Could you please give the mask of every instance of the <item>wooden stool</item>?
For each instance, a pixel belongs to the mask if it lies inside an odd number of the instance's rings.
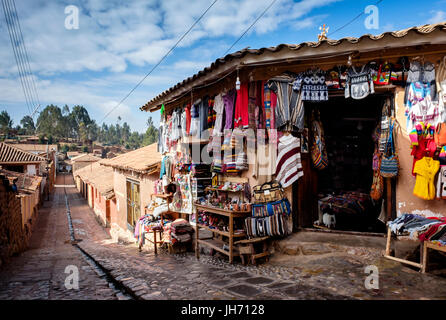
[[[266,261],[268,261],[268,257],[270,254],[268,250],[267,240],[270,237],[258,237],[260,238],[255,238],[243,240],[240,240],[234,243],[238,248],[243,265],[247,265],[250,261],[254,266],[256,263],[256,259],[263,257],[266,257]],[[255,244],[261,244],[262,248],[260,252],[256,252]]]

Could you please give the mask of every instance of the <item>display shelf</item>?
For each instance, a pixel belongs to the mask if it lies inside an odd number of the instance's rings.
[[[229,231],[224,231],[216,229],[213,229],[205,225],[201,224],[195,223],[195,225],[215,233],[228,237],[230,237],[230,235]],[[243,233],[238,233],[234,232],[233,237],[246,237],[246,235],[243,231]]]
[[[233,257],[239,255],[237,248],[234,245],[234,238],[243,238],[247,236],[243,233],[234,233],[234,218],[244,218],[250,215],[251,211],[235,211],[208,206],[207,205],[195,204],[196,208],[212,213],[219,215],[225,216],[229,218],[229,231],[221,231],[217,229],[212,229],[206,226],[196,223],[196,249],[195,251],[197,259],[199,258],[200,244],[206,245],[224,254],[228,255],[229,259],[229,263],[233,263]],[[213,234],[217,234],[228,237],[228,242],[224,242],[224,241],[213,238],[212,240],[203,240],[199,239],[199,232],[200,228],[211,231]],[[228,252],[222,248],[223,244],[227,244],[229,249]],[[219,246],[216,243],[221,242]]]
[[[223,249],[223,247],[226,243],[223,241],[213,238],[214,239],[209,239],[203,240],[205,239],[199,239],[197,243],[205,245],[230,257],[231,259],[231,252],[227,250]],[[232,251],[232,257],[237,256],[239,256],[239,252],[235,247]]]
[[[238,191],[232,190],[225,190],[213,187],[206,187],[205,190],[208,191],[208,190],[215,191],[231,192],[235,193],[242,192],[245,190],[236,190]]]
[[[251,214],[251,211],[236,211],[225,209],[220,208],[206,205],[199,204],[195,204],[196,208],[199,209],[227,216],[240,217],[247,217],[247,215]]]

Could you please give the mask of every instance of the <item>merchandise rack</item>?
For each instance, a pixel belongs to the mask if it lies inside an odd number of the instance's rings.
[[[202,210],[219,215],[225,216],[229,218],[229,231],[223,231],[216,229],[209,228],[208,226],[203,225],[196,222],[196,249],[195,247],[196,258],[199,259],[199,249],[200,244],[207,246],[230,257],[228,262],[233,263],[234,256],[239,256],[240,254],[236,248],[234,248],[234,238],[245,238],[246,236],[245,232],[235,233],[234,230],[234,218],[245,218],[251,214],[251,211],[236,211],[224,209],[206,205],[199,204],[195,204],[196,209]],[[214,233],[228,238],[228,243],[224,241],[215,238],[209,239],[199,239],[199,229],[201,228],[208,230]],[[224,244],[228,244],[229,250],[224,250],[223,247]]]

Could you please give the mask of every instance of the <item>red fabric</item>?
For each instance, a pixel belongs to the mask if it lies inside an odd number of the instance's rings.
[[[413,160],[412,172],[413,176],[417,176],[414,172],[415,163],[419,160],[426,156],[427,157],[433,157],[436,151],[436,145],[433,139],[419,138],[419,142],[418,146],[414,146],[412,149],[411,155],[414,157]]]
[[[189,136],[190,133],[191,117],[191,115],[190,104],[187,104],[185,108],[186,116],[186,131]]]
[[[235,108],[234,121],[234,128],[238,127],[242,127],[247,128],[249,125],[248,98],[249,100],[248,89],[248,83],[241,83],[240,90],[237,91],[236,104]]]
[[[428,241],[432,235],[433,236],[436,233],[439,227],[439,226],[444,225],[446,224],[445,222],[441,223],[440,223],[432,225],[427,231],[419,235],[419,240],[422,241]]]

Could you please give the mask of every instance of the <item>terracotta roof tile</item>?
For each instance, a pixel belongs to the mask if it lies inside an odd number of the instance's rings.
[[[0,164],[13,163],[22,163],[26,164],[27,163],[46,162],[46,159],[34,154],[20,149],[15,147],[15,146],[3,143],[0,143]]]

